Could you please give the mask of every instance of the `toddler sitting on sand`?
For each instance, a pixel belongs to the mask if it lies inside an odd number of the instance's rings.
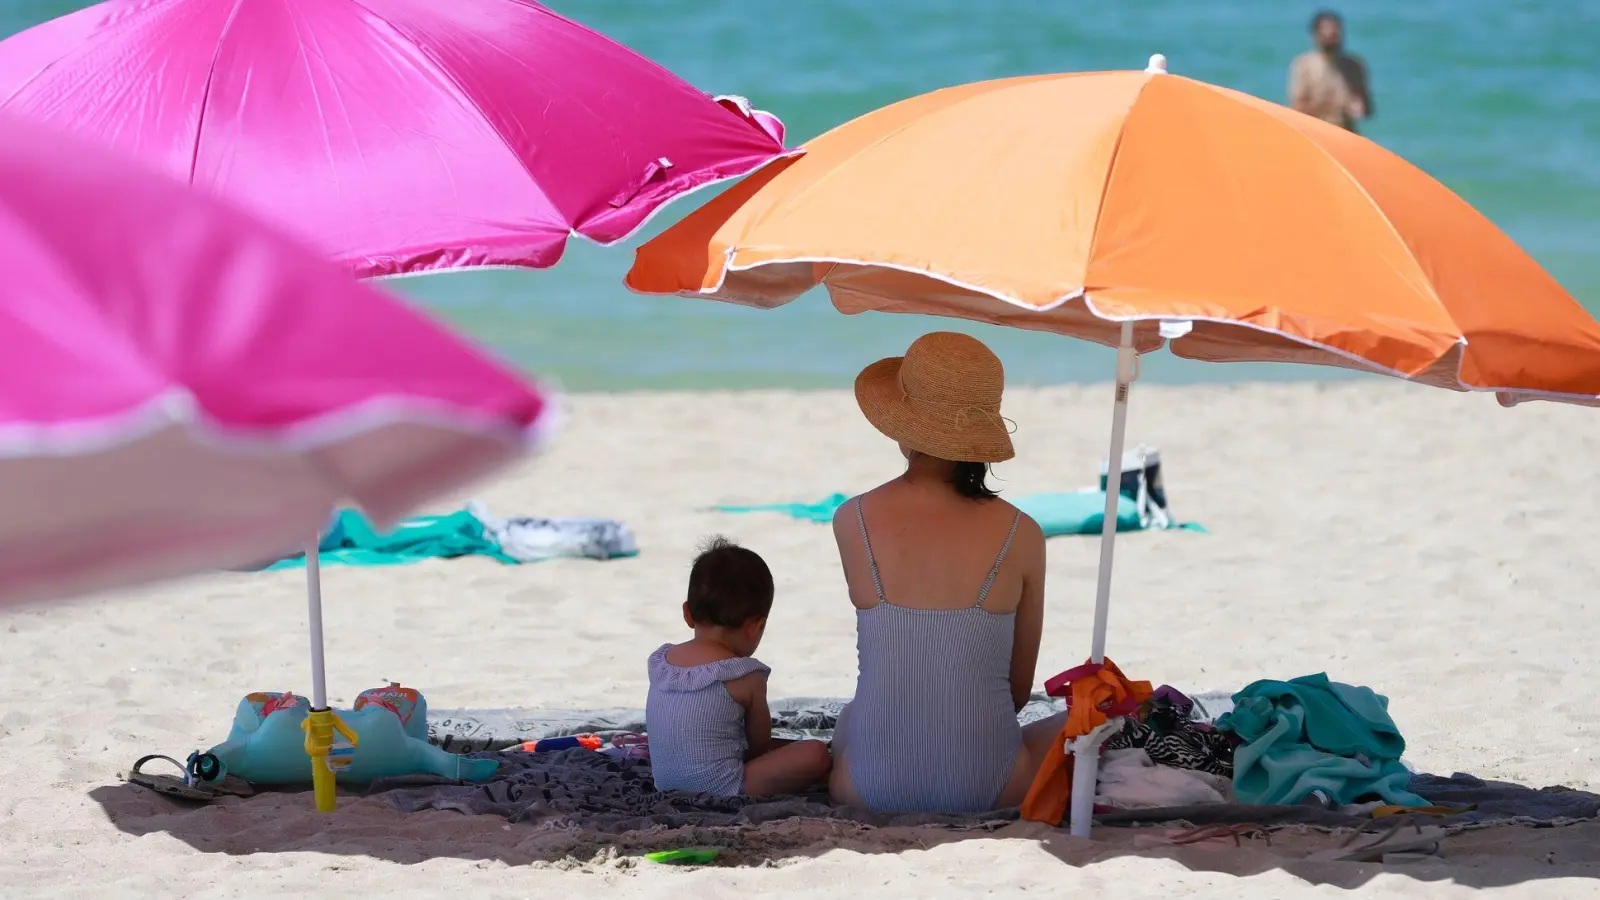
[[[827,745],[817,741],[790,741],[772,738],[766,690],[769,668],[751,656],[761,641],[775,591],[771,572],[759,554],[716,537],[694,561],[682,614],[695,636],[685,643],[663,645],[648,658],[649,691],[645,715],[652,770],[657,789],[702,792],[723,796],[793,793],[824,784],[833,762]]]

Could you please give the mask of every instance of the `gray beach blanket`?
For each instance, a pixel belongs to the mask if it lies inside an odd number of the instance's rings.
[[[472,785],[431,776],[411,776],[380,780],[369,786],[368,795],[381,794],[401,812],[435,809],[505,817],[509,822],[570,824],[603,834],[662,828],[751,825],[797,817],[851,821],[871,825],[934,825],[955,828],[992,828],[1019,817],[1016,809],[973,815],[914,814],[889,816],[862,809],[833,807],[825,794],[753,798],[656,791],[648,762],[580,749],[535,753],[519,751],[475,752],[468,756],[497,758],[503,763],[490,782]]]
[[[571,824],[607,834],[661,827],[669,828],[750,825],[796,817],[838,820],[876,826],[932,825],[958,829],[991,829],[1019,818],[1016,808],[965,815],[924,814],[884,815],[866,809],[832,806],[825,794],[766,797],[726,797],[655,790],[648,761],[579,749],[553,752],[481,751],[467,755],[500,759],[502,766],[488,783],[473,785],[429,775],[385,779],[372,783],[367,794],[383,794],[394,807],[407,812],[431,809],[500,816],[511,822]],[[1409,789],[1436,804],[1474,807],[1442,821],[1451,831],[1502,824],[1554,826],[1600,817],[1600,796],[1581,791],[1536,789],[1458,774],[1448,777],[1414,775]],[[1255,824],[1270,828],[1300,825],[1324,829],[1361,829],[1374,821],[1366,816],[1305,806],[1263,806],[1227,803],[1102,812],[1095,817],[1101,826]]]
[[[1424,774],[1414,775],[1409,789],[1433,803],[1445,806],[1473,806],[1472,810],[1450,817],[1450,825],[1482,825],[1512,823],[1539,826],[1560,825],[1600,817],[1600,795],[1558,786],[1535,789],[1511,783],[1483,780],[1469,774],[1457,773],[1449,777]]]
[[[1016,809],[969,815],[922,814],[887,816],[867,810],[833,807],[825,794],[756,798],[655,791],[648,761],[584,750],[532,753],[510,750],[528,741],[577,734],[595,734],[605,738],[646,731],[644,709],[615,708],[595,710],[502,709],[472,710],[429,710],[429,742],[453,753],[500,759],[502,766],[487,784],[469,785],[433,776],[412,776],[381,780],[369,786],[368,794],[382,794],[401,811],[436,809],[502,816],[513,822],[545,822],[564,819],[592,830],[611,833],[647,828],[752,824],[795,817],[844,820],[873,825],[937,825],[954,828],[991,828],[1018,818]],[[847,700],[836,698],[789,698],[770,701],[775,737],[829,740]],[[1018,715],[1025,725],[1065,709],[1064,702],[1038,693]]]
[[[753,824],[795,817],[841,820],[876,826],[931,825],[960,829],[991,829],[1019,818],[1016,808],[968,815],[882,815],[869,810],[832,806],[824,794],[755,798],[656,791],[647,760],[579,749],[547,753],[497,752],[530,740],[589,732],[606,737],[645,730],[642,709],[569,710],[430,710],[428,735],[433,743],[455,753],[500,759],[502,766],[487,784],[472,785],[428,775],[378,780],[368,787],[368,795],[380,794],[401,811],[436,809],[504,817],[511,822],[568,823],[607,834],[655,827],[716,826]],[[1443,821],[1452,830],[1507,824],[1553,826],[1600,817],[1600,795],[1555,787],[1541,790],[1459,774],[1448,777],[1420,774],[1412,777],[1409,789],[1434,804],[1470,808]],[[1232,803],[1103,812],[1095,820],[1102,826],[1257,824],[1267,827],[1361,828],[1374,822],[1367,816],[1306,806],[1258,806]],[[829,698],[793,698],[771,702],[775,733],[782,737],[829,739],[846,700]],[[1025,725],[1064,709],[1061,701],[1037,694],[1018,716]],[[1209,720],[1230,708],[1228,692],[1209,692],[1193,696]]]

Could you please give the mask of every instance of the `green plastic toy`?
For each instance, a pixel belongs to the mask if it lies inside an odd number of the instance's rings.
[[[644,859],[652,862],[666,864],[707,864],[713,862],[721,852],[721,848],[713,847],[692,847],[646,853]]]

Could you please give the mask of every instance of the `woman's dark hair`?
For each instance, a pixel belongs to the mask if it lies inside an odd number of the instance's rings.
[[[957,494],[965,498],[975,500],[988,500],[998,497],[998,493],[987,486],[987,478],[991,472],[988,463],[966,462],[956,462],[947,481]]]
[[[759,555],[718,535],[707,542],[691,568],[686,605],[689,617],[695,624],[736,628],[769,615],[775,592],[773,577],[767,565]]]

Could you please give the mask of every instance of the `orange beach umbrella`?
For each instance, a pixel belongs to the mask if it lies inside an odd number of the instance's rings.
[[[821,283],[841,312],[884,311],[943,315],[1065,334],[1119,347],[1110,461],[1121,459],[1128,388],[1137,375],[1137,355],[1166,345],[1179,356],[1202,360],[1299,362],[1371,371],[1451,389],[1496,392],[1503,404],[1536,398],[1595,404],[1600,396],[1600,326],[1556,281],[1481,214],[1424,172],[1363,137],[1267,101],[1167,73],[1160,55],[1145,70],[1019,77],[953,87],[899,102],[846,123],[805,145],[805,155],[771,164],[641,247],[626,283],[636,291],[707,297],[761,307],[781,306]],[[1092,660],[1102,662],[1114,540],[1115,492],[1107,494]],[[1090,791],[1074,791],[1073,833],[1087,833]],[[1074,775],[1095,777],[1092,754]]]

